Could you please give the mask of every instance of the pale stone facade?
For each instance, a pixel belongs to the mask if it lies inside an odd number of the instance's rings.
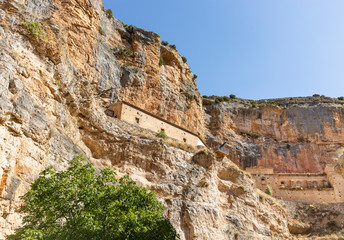
[[[181,141],[193,146],[205,146],[205,145],[201,138],[194,133],[190,131],[165,120],[133,105],[126,102],[119,102],[110,106],[108,110],[108,115],[112,115],[114,117],[132,124],[137,125],[143,128],[148,129],[157,133],[161,132],[162,130],[166,133],[168,137]]]
[[[284,174],[282,173],[274,174],[273,169],[271,168],[246,168],[246,171],[250,173],[254,179],[257,187],[263,191],[265,191],[268,184],[273,190],[273,196],[279,199],[289,201],[312,203],[331,203],[344,202],[344,180],[342,176],[334,171],[334,166],[327,166],[325,170],[326,174],[317,174],[301,173],[303,174],[293,173]]]

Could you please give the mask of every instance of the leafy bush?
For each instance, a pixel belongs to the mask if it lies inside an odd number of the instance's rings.
[[[206,98],[210,98],[206,95],[203,95],[203,98],[208,99]]]
[[[337,98],[339,100],[344,100],[344,97],[342,96]]]
[[[290,144],[287,144],[286,147],[289,151],[291,146],[290,145]]]
[[[231,94],[228,96],[232,99],[236,99],[236,95],[232,94]]]
[[[127,31],[131,33],[135,32],[134,31],[134,26],[132,25],[130,25],[126,27]]]
[[[23,28],[24,28],[30,31],[33,36],[40,38],[44,38],[46,35],[46,33],[41,24],[41,23],[33,21],[27,21],[22,23]]]
[[[230,101],[230,98],[226,96],[225,97],[224,95],[223,100],[226,102]]]
[[[192,94],[186,93],[186,97],[189,98],[187,99],[191,101],[194,100],[195,96]]]
[[[267,194],[271,196],[273,195],[273,191],[270,185],[267,185],[266,190],[265,189],[266,194]]]
[[[59,240],[102,239],[106,240],[115,239],[123,240],[132,239],[159,239],[174,240],[179,238],[175,230],[163,214],[163,205],[155,198],[155,193],[137,185],[128,175],[117,180],[115,172],[107,168],[102,170],[98,174],[91,164],[86,164],[82,157],[75,157],[67,170],[57,173],[50,167],[43,171],[35,182],[31,185],[31,189],[22,197],[24,204],[21,211],[26,214],[23,220],[24,225],[16,230],[14,234],[8,237],[9,240]]]
[[[161,130],[160,133],[157,134],[157,137],[161,138],[165,140],[169,138],[168,137],[164,130]]]
[[[313,97],[320,97],[320,95],[318,94],[313,94]]]
[[[176,45],[173,44],[168,46],[170,47],[175,50],[176,50]]]
[[[261,134],[256,132],[250,132],[248,135],[253,138],[257,138],[261,137]]]
[[[109,19],[113,18],[113,11],[111,9],[107,9],[106,12],[106,14]]]
[[[216,97],[215,102],[218,103],[223,102],[224,101],[223,97]]]
[[[161,44],[165,46],[168,46],[168,42],[166,41],[162,41]]]
[[[162,66],[164,62],[163,63],[163,59],[164,58],[160,57],[159,64],[160,68]]]
[[[127,48],[120,46],[115,47],[118,49],[118,54],[122,56],[133,57],[135,55],[133,51]]]
[[[193,76],[194,81],[195,80],[199,77],[195,74]]]
[[[187,58],[183,56],[182,55],[182,59],[184,63],[187,63]]]

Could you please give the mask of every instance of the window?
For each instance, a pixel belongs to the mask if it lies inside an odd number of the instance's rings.
[[[263,184],[264,186],[265,182],[265,178],[263,176],[261,179],[261,184]]]
[[[135,118],[135,121],[138,125],[140,120],[139,118]]]

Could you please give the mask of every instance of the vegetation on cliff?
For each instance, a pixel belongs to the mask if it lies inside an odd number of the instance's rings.
[[[71,166],[65,171],[57,173],[49,167],[41,173],[39,178],[32,184],[32,188],[22,197],[25,204],[22,210],[26,215],[24,219],[24,226],[20,228],[7,239],[62,239],[158,239],[175,239],[179,237],[169,220],[164,217],[162,204],[156,198],[154,192],[148,192],[145,188],[137,186],[135,182],[127,175],[117,180],[115,172],[107,168],[102,170],[97,174],[92,164],[86,164],[83,157],[75,157],[71,162]]]

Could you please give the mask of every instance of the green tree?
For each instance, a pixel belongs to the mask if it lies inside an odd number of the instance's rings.
[[[265,192],[267,192],[265,193],[271,196],[273,195],[273,191],[270,185],[267,185],[266,190]]]
[[[156,136],[165,140],[168,139],[168,135],[166,134],[164,130],[161,130]]]
[[[7,239],[14,240],[83,240],[106,240],[110,239],[123,240],[139,239],[146,240],[163,239],[174,240],[179,238],[175,230],[168,219],[164,217],[162,204],[157,200],[154,192],[148,192],[147,188],[139,187],[128,175],[117,180],[115,172],[107,168],[102,170],[98,174],[90,163],[86,163],[84,158],[79,156],[74,158],[66,171],[56,172],[50,167],[43,171],[38,178],[32,185],[30,190],[22,197],[24,204],[21,210],[25,215],[23,221],[24,225]]]

